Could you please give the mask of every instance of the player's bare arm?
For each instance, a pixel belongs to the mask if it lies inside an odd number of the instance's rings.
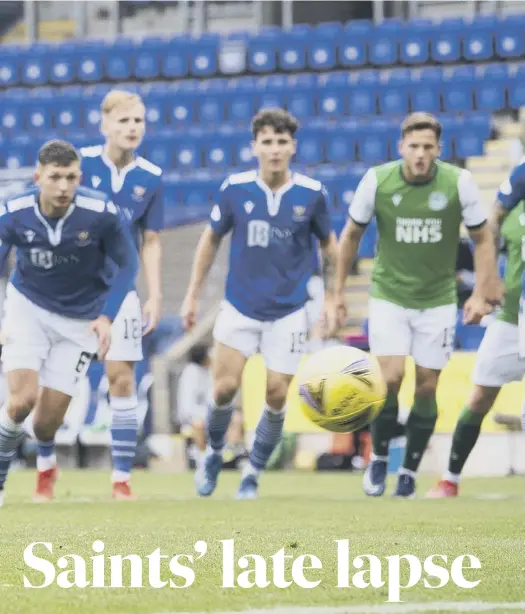
[[[493,206],[491,213],[489,217],[489,228],[492,233],[495,245],[495,249],[496,253],[499,251],[501,228],[505,219],[509,212],[509,210],[505,208],[499,200],[496,200]]]
[[[322,274],[325,291],[325,296],[324,317],[325,321],[324,332],[327,337],[333,336],[337,328],[337,308],[335,300],[335,273],[337,257],[337,240],[335,235],[332,231],[328,239],[320,241],[322,257]]]
[[[147,324],[143,334],[148,334],[157,327],[160,319],[162,303],[161,278],[161,270],[162,250],[161,246],[160,233],[155,231],[145,230],[143,237],[143,242],[141,254],[148,294],[148,298],[143,308],[143,320]]]
[[[473,294],[464,306],[464,318],[466,323],[475,323],[480,321],[482,317],[491,312],[493,307],[501,303],[503,296],[503,286],[497,271],[496,252],[494,248],[494,237],[488,224],[484,223],[480,227],[469,229],[469,235],[475,245],[474,254],[474,264],[476,284]]]
[[[337,250],[334,280],[334,298],[335,306],[338,315],[339,325],[342,325],[347,316],[347,311],[344,293],[345,282],[350,270],[351,265],[355,259],[357,255],[361,238],[367,225],[362,225],[357,223],[350,217],[341,234]]]
[[[182,305],[181,312],[185,329],[190,330],[195,325],[198,305],[198,298],[205,280],[216,257],[223,236],[216,233],[209,227],[204,230],[199,242],[195,254],[189,283],[185,298]]]

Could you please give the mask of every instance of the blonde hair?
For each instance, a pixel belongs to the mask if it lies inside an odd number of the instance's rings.
[[[142,98],[137,94],[123,90],[114,89],[109,92],[102,101],[101,110],[103,115],[109,115],[116,107],[123,106],[130,106],[133,104],[144,104]]]
[[[406,117],[401,126],[401,136],[404,137],[412,131],[429,129],[434,132],[438,141],[441,137],[442,133],[442,127],[437,118],[430,113],[424,112],[414,112]]]

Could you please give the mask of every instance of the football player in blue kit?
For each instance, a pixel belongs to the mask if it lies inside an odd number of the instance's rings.
[[[321,244],[326,297],[325,310],[327,330],[335,328],[335,311],[332,298],[334,265],[337,240],[331,228],[326,191],[320,182],[290,170],[290,161],[296,150],[295,134],[299,125],[293,116],[280,109],[260,111],[252,120],[253,152],[259,163],[259,169],[228,176],[222,185],[218,199],[211,212],[209,227],[204,231],[196,251],[189,285],[181,312],[187,329],[194,325],[198,308],[198,297],[223,237],[232,232],[228,275],[224,302],[214,327],[213,392],[207,419],[207,449],[195,477],[199,496],[209,496],[214,492],[221,467],[225,436],[233,411],[233,402],[241,383],[242,373],[248,358],[258,352],[262,353],[267,369],[267,381],[265,405],[258,424],[250,457],[242,476],[237,496],[240,500],[257,497],[259,476],[282,436],[288,388],[306,349],[309,325],[305,305],[309,299],[307,286],[313,272],[314,250]]]
[[[129,233],[117,208],[103,193],[79,187],[81,176],[79,155],[71,145],[63,141],[50,141],[39,150],[35,181],[38,187],[6,200],[0,211],[0,269],[11,249],[16,248],[16,265],[7,288],[1,332],[3,345],[1,360],[7,381],[8,399],[0,411],[0,505],[10,463],[23,436],[23,422],[34,409],[33,431],[41,446],[52,440],[63,419],[80,378],[85,374],[94,355],[103,360],[109,348],[111,324],[130,289],[134,287],[138,266],[138,261]]]
[[[102,132],[106,139],[105,145],[82,148],[82,185],[106,192],[122,212],[129,225],[137,251],[141,254],[148,295],[142,311],[138,295],[134,286],[128,293],[112,326],[111,345],[106,357],[105,367],[110,392],[112,455],[113,472],[111,476],[113,497],[122,500],[134,499],[130,483],[131,472],[134,464],[139,427],[137,413],[138,402],[135,381],[135,363],[142,360],[142,336],[156,328],[160,318],[162,297],[161,292],[161,252],[160,233],[164,225],[162,173],[160,168],[135,153],[145,135],[145,107],[139,95],[125,91],[111,90],[102,102]],[[46,447],[40,447],[37,460],[38,472],[35,498],[42,501],[53,499],[56,476],[56,456],[53,441]]]

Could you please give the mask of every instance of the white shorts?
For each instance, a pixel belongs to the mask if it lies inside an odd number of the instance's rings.
[[[369,341],[371,353],[377,356],[412,356],[416,365],[429,369],[442,370],[446,365],[454,349],[454,345],[457,315],[457,306],[452,304],[420,310],[404,308],[396,304],[372,297],[369,301]]]
[[[2,331],[7,339],[2,349],[2,365],[5,372],[22,369],[34,370],[40,374],[40,385],[74,396],[81,377],[85,375],[98,345],[96,335],[89,331],[90,321],[69,318],[48,311],[36,305],[19,292],[15,287],[9,284],[7,288],[2,325]]]
[[[312,276],[308,283],[307,288],[310,299],[305,305],[308,324],[308,329],[310,332],[319,321],[323,313],[325,293],[324,290],[324,283],[321,277],[316,275],[317,276]]]
[[[242,353],[247,359],[260,351],[264,359],[267,368],[278,373],[293,375],[297,372],[302,355],[307,349],[308,322],[304,307],[274,322],[263,322],[248,317],[242,314],[229,303],[224,301],[214,326],[213,336],[215,340]]]
[[[111,344],[105,360],[118,361],[140,362],[143,358],[142,343],[142,316],[140,300],[136,291],[132,291],[127,294],[113,323],[111,330]]]
[[[472,379],[473,383],[481,386],[498,388],[508,383],[521,380],[525,374],[525,359],[519,357],[519,341],[518,326],[499,320],[494,320],[487,328],[477,353]]]

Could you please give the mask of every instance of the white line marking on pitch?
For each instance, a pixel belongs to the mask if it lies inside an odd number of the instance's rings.
[[[436,611],[449,612],[490,612],[504,609],[511,610],[525,610],[525,602],[496,603],[468,601],[466,602],[438,602],[409,604],[409,603],[392,604],[386,603],[374,605],[366,605],[338,606],[334,607],[326,606],[303,607],[299,606],[283,606],[269,609],[245,610],[222,612],[218,609],[217,614],[398,614],[430,612]],[[181,612],[166,612],[161,614],[192,614]],[[203,612],[194,614],[209,614]]]

